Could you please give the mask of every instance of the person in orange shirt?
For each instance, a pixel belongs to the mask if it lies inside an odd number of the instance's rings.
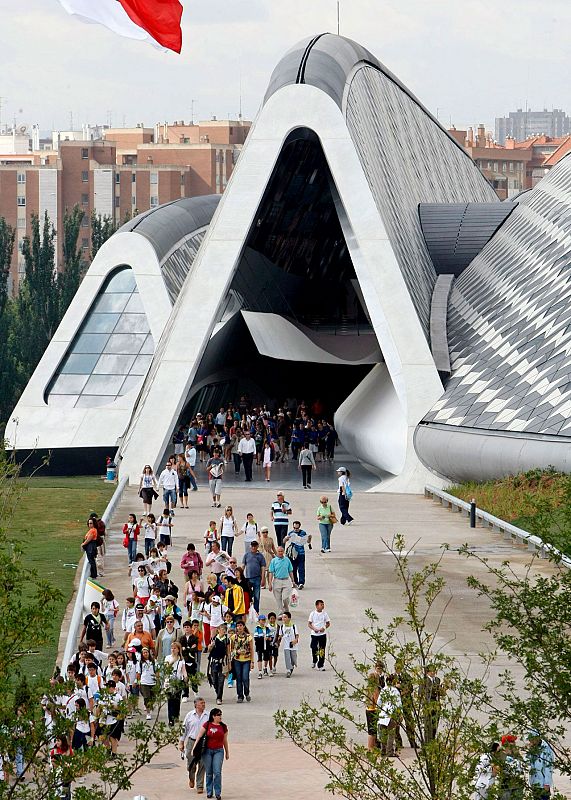
[[[138,640],[139,644],[144,647],[148,647],[151,653],[154,653],[154,641],[151,634],[144,631],[142,620],[135,622],[133,632],[128,635],[126,643],[127,648],[133,646],[133,640]]]
[[[97,554],[97,545],[98,533],[95,520],[91,517],[88,521],[88,528],[81,546],[85,553],[90,566],[90,578],[94,579],[98,576],[96,560]]]

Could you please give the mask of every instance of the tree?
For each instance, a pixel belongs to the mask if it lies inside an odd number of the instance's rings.
[[[101,246],[114,234],[119,226],[115,224],[110,216],[106,215],[97,214],[94,210],[91,215],[91,258],[94,259]]]
[[[464,672],[456,658],[442,652],[438,645],[437,636],[449,602],[444,581],[439,572],[439,562],[430,564],[415,573],[410,568],[403,539],[398,536],[393,545],[384,542],[395,558],[397,576],[403,588],[404,612],[382,628],[377,615],[370,609],[366,612],[370,624],[363,630],[371,656],[363,660],[351,656],[355,674],[349,676],[335,667],[335,659],[331,659],[337,678],[335,689],[321,695],[318,705],[304,698],[293,712],[281,710],[274,715],[279,735],[285,736],[320,763],[328,776],[327,788],[336,795],[354,800],[392,800],[397,797],[418,800],[448,800],[452,798],[468,798],[473,790],[471,783],[475,760],[484,751],[495,729],[479,717],[479,709],[490,704],[484,677],[474,678]],[[364,744],[366,729],[358,709],[375,701],[375,684],[378,680],[373,670],[375,663],[389,664],[389,657],[399,668],[394,685],[400,686],[403,705],[400,718],[414,744],[414,758],[386,758],[378,748],[368,749]],[[437,699],[429,694],[427,676],[432,665],[440,677]],[[387,688],[380,688],[380,703],[388,701]]]
[[[3,314],[8,300],[8,282],[15,238],[15,231],[6,221],[3,217],[0,217],[0,316]]]
[[[15,238],[15,230],[8,224],[4,218],[0,217],[0,341],[3,345],[0,349],[0,433],[1,435],[2,424],[7,418],[13,406],[14,394],[14,387],[16,383],[16,366],[10,341],[13,313],[12,303],[8,293],[8,282]]]
[[[503,715],[505,722],[516,730],[536,729],[547,739],[555,751],[558,769],[564,774],[571,775],[571,748],[566,737],[571,716],[571,571],[552,558],[553,571],[547,575],[533,569],[538,565],[537,556],[533,557],[522,576],[517,574],[506,561],[500,567],[492,567],[487,560],[466,547],[462,550],[467,556],[480,562],[488,571],[489,579],[484,581],[471,576],[468,581],[469,585],[489,601],[494,617],[486,627],[511,666],[502,673],[498,693],[500,702],[496,704]],[[513,673],[516,668],[523,673],[523,688]]]
[[[59,299],[58,316],[60,320],[63,316],[80,285],[83,271],[81,257],[81,252],[78,248],[78,240],[85,213],[79,205],[75,205],[71,212],[65,211],[63,219],[63,240],[62,244],[63,256],[63,267],[57,277]]]
[[[71,687],[60,676],[49,682],[28,685],[21,673],[22,655],[46,642],[44,619],[55,611],[54,603],[60,595],[60,590],[26,565],[25,554],[12,524],[13,511],[25,487],[19,477],[19,468],[1,450],[0,455],[0,755],[10,776],[9,782],[0,781],[0,800],[54,800],[61,797],[61,783],[85,776],[86,784],[73,787],[76,800],[112,800],[119,792],[130,788],[132,776],[164,747],[178,740],[178,729],[157,720],[166,703],[166,691],[159,686],[155,699],[156,716],[150,725],[137,716],[135,698],[120,703],[116,708],[119,720],[132,716],[127,723],[129,741],[134,744],[134,750],[114,757],[100,740],[55,769],[50,765],[49,752],[55,736],[65,733],[68,737],[75,721],[61,713],[61,698],[71,692]],[[101,689],[101,709],[111,702],[111,689]],[[16,775],[16,764],[22,767],[22,775]],[[99,720],[105,732],[105,714]]]

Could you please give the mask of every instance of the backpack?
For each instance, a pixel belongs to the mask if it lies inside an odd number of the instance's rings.
[[[352,500],[353,494],[349,480],[347,481],[345,485],[345,496],[348,501]]]
[[[97,536],[95,542],[96,546],[99,547],[103,546],[105,540],[106,528],[105,523],[101,520],[97,520],[96,524]]]

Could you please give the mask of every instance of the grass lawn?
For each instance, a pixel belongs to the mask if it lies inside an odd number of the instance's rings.
[[[55,663],[62,619],[71,596],[78,563],[83,553],[80,547],[85,532],[88,513],[93,510],[101,515],[113,493],[115,486],[105,483],[98,477],[36,477],[20,480],[25,488],[11,525],[19,533],[29,564],[63,592],[64,598],[53,617],[45,620],[50,632],[50,645],[44,648],[36,655],[25,656],[23,660],[24,670],[28,678],[52,675]]]

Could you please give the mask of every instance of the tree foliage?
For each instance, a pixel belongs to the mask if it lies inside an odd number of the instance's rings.
[[[66,210],[63,219],[63,240],[62,244],[63,256],[63,269],[59,272],[57,277],[59,301],[58,316],[61,321],[80,284],[83,274],[81,252],[78,248],[78,240],[85,212],[76,204],[71,211]]]
[[[118,227],[110,216],[106,215],[97,214],[94,210],[91,215],[91,258],[94,259],[101,246],[115,233]]]
[[[17,368],[10,340],[12,329],[13,310],[12,303],[8,293],[8,280],[15,238],[15,230],[7,224],[4,218],[0,217],[0,356],[0,436],[5,421],[12,408],[14,393],[13,388],[17,381],[16,372]]]

